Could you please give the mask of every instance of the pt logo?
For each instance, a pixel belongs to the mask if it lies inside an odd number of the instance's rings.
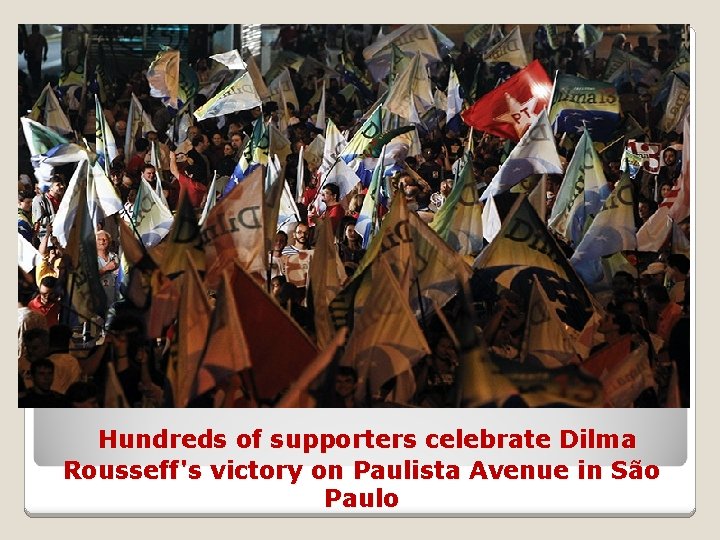
[[[535,95],[522,103],[506,92],[505,97],[508,109],[507,112],[493,119],[498,122],[511,124],[515,129],[518,137],[522,136],[529,126],[533,124],[538,116],[535,112],[538,103],[538,99]]]

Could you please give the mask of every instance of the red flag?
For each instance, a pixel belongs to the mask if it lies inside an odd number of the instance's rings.
[[[252,366],[252,372],[258,400],[273,399],[282,391],[288,388],[301,374],[317,355],[317,349],[299,326],[236,261],[230,284],[235,300],[239,322],[244,332]]]
[[[508,139],[518,141],[550,101],[552,92],[552,83],[544,69],[538,60],[534,61],[478,100],[470,107],[461,113],[463,121],[468,125],[480,130]]]
[[[627,335],[620,340],[606,347],[589,357],[582,365],[583,369],[598,378],[602,377],[603,373],[612,371],[627,358],[631,351],[632,341],[631,336]]]

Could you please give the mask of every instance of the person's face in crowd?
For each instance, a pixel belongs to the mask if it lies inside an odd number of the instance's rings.
[[[343,398],[347,398],[353,395],[355,388],[356,384],[352,376],[339,374],[335,378],[335,390],[339,396]]]
[[[671,186],[667,184],[663,184],[660,189],[660,194],[662,199],[664,199],[669,195],[672,188]]]
[[[453,184],[453,180],[446,179],[441,182],[440,187],[440,193],[445,197],[449,196],[449,195],[452,190]]]
[[[96,237],[96,248],[98,252],[105,253],[109,246],[109,242],[107,236],[103,234],[97,234]]]
[[[273,249],[277,251],[280,251],[287,246],[287,237],[283,234],[277,233],[275,236],[273,244]]]
[[[187,137],[190,141],[198,135],[199,135],[199,128],[196,126],[192,126],[188,128]]]
[[[271,295],[276,298],[278,297],[282,286],[282,284],[280,280],[274,279],[271,282]]]
[[[122,180],[122,184],[124,187],[129,189],[133,186],[133,182],[132,178],[126,175],[124,175]]]
[[[50,188],[49,193],[52,197],[58,200],[62,199],[65,191],[65,185],[61,182],[53,182]]]
[[[158,141],[158,137],[157,133],[153,132],[148,132],[146,136],[146,139],[151,143],[155,143],[157,146]]]
[[[142,175],[143,179],[148,182],[152,182],[154,180],[155,176],[155,168],[153,167],[148,167],[143,170]]]
[[[27,213],[31,211],[32,205],[32,198],[28,197],[24,197],[22,201],[20,201],[18,207],[22,210]]]
[[[321,190],[321,194],[324,202],[327,204],[331,204],[336,202],[336,198],[334,194],[330,189],[326,188],[325,188]]]
[[[225,157],[229,157],[233,156],[235,150],[232,144],[230,143],[226,143],[223,148],[223,153]]]
[[[120,120],[115,123],[115,128],[118,134],[118,135],[125,136],[127,125],[126,121],[122,120]]]
[[[200,152],[204,152],[205,151],[209,148],[210,144],[210,142],[207,136],[203,134],[203,141],[200,146],[199,148]]]
[[[353,242],[359,240],[360,238],[359,234],[357,233],[355,224],[348,224],[345,229],[345,235],[348,240]]]
[[[635,302],[627,302],[622,305],[622,311],[628,316],[635,327],[643,327],[642,318],[642,314],[639,305]]]
[[[613,314],[607,313],[601,320],[596,331],[602,334],[607,334],[619,330],[619,326],[615,322]]]
[[[436,346],[435,355],[440,359],[452,364],[457,360],[457,354],[454,347],[451,339],[446,336],[442,336],[439,340]]]
[[[651,210],[650,205],[646,202],[640,202],[638,206],[638,213],[640,217],[643,221],[647,220],[650,216],[651,214]]]
[[[414,179],[407,177],[400,180],[402,186],[403,192],[408,199],[414,199],[417,195],[419,191],[419,188],[416,183]]]
[[[33,374],[33,383],[36,388],[42,392],[46,392],[50,391],[54,377],[54,369],[49,367],[38,367]]]
[[[127,201],[132,204],[135,202],[137,194],[137,190],[135,189],[131,189],[128,193]]]
[[[37,337],[26,342],[26,351],[28,359],[31,362],[44,358],[49,354],[49,343],[47,338]]]
[[[663,154],[663,159],[666,166],[674,166],[677,161],[677,155],[675,151],[671,149],[666,149],[664,153]]]
[[[218,133],[214,133],[212,137],[212,142],[214,146],[218,146],[218,147],[222,145],[223,141],[222,135]]]
[[[49,288],[44,285],[40,285],[39,290],[39,296],[41,305],[46,306],[50,305],[56,301],[56,296],[53,290]]]
[[[306,225],[298,225],[294,233],[294,236],[297,243],[304,245],[307,243],[309,229]]]
[[[242,136],[238,133],[232,135],[231,140],[232,147],[233,147],[237,150],[238,150],[243,147],[242,146],[243,142]]]

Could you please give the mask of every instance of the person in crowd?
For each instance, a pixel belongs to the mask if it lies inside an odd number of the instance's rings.
[[[110,234],[103,230],[96,232],[96,243],[98,267],[102,286],[106,296],[107,306],[109,306],[115,301],[116,283],[120,264],[118,256],[110,250],[112,240]]]
[[[200,166],[194,163],[186,166],[183,173],[178,166],[175,153],[171,152],[170,159],[170,170],[175,179],[185,191],[193,208],[197,209],[201,209],[209,188],[200,181],[195,179],[195,174],[197,174]]]
[[[362,238],[355,229],[356,220],[350,216],[346,216],[341,222],[341,226],[338,229],[339,234],[338,243],[338,249],[340,258],[344,265],[347,276],[351,276],[358,267],[360,262],[365,254],[365,250],[362,247]]]
[[[24,45],[24,55],[32,82],[34,90],[39,93],[42,81],[42,62],[47,62],[48,49],[49,49],[47,40],[40,31],[40,25],[34,23],[31,27],[31,33],[26,37]]]
[[[42,239],[46,234],[48,225],[52,222],[60,206],[66,187],[64,178],[60,175],[55,175],[52,179],[48,191],[35,196],[32,203],[32,219],[38,241]]]

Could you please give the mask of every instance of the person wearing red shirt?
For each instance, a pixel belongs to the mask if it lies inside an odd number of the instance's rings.
[[[341,221],[345,214],[345,210],[339,201],[340,193],[338,185],[334,183],[325,183],[320,191],[320,195],[327,208],[320,217],[329,218],[331,222],[333,232],[336,232]],[[310,212],[315,214],[314,210]]]
[[[55,291],[57,284],[57,278],[50,276],[46,276],[40,281],[39,294],[28,303],[27,307],[32,310],[39,313],[45,317],[48,328],[59,324],[60,309],[61,305]]]
[[[184,173],[180,171],[177,164],[175,152],[170,152],[170,171],[180,185],[186,192],[189,200],[194,209],[198,209],[202,207],[208,188],[201,182],[194,179],[193,177],[199,164],[194,163],[187,166]]]

